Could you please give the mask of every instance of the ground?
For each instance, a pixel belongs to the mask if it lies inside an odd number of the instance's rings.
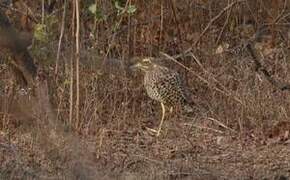
[[[165,124],[163,132],[160,137],[156,137],[143,127],[128,127],[119,131],[111,131],[105,128],[97,139],[93,137],[82,137],[82,144],[88,148],[94,163],[91,167],[96,172],[89,177],[89,172],[82,177],[96,179],[165,179],[270,179],[288,179],[290,176],[290,151],[288,142],[278,141],[274,143],[267,143],[263,138],[259,138],[253,134],[249,134],[246,138],[242,138],[237,134],[221,127],[215,130],[218,126],[200,120],[190,121],[174,121],[168,120]],[[17,131],[8,133],[1,132],[1,142],[0,146],[1,154],[1,179],[51,179],[63,177],[70,177],[71,174],[65,172],[66,163],[71,163],[71,160],[62,160],[58,158],[53,148],[49,152],[50,156],[45,155],[44,151],[32,133],[23,131],[20,134],[21,125]],[[83,179],[79,172],[73,177]],[[69,149],[60,149],[67,154]]]
[[[285,180],[290,179],[290,153],[289,134],[290,98],[289,87],[289,60],[290,48],[289,14],[290,8],[287,0],[273,1],[237,1],[233,7],[230,1],[138,1],[124,0],[104,1],[81,1],[80,54],[75,51],[74,22],[74,1],[53,1],[34,1],[23,0],[15,2],[15,7],[9,5],[6,13],[15,26],[27,31],[30,36],[28,46],[29,52],[38,65],[38,76],[35,81],[47,89],[35,88],[28,89],[17,75],[11,71],[11,57],[1,54],[0,61],[0,179],[36,179],[109,180],[113,179],[128,180],[197,179]],[[167,113],[161,135],[157,137],[145,128],[158,128],[161,115],[160,103],[150,100],[143,87],[143,75],[139,72],[131,72],[129,67],[138,59],[145,56],[152,56],[158,58],[158,63],[179,72],[188,88],[189,93],[195,105],[194,114],[183,114],[177,106],[172,113]],[[269,27],[252,46],[261,57],[255,61],[244,46],[262,26]],[[76,74],[79,69],[79,85],[80,89],[76,88]],[[78,108],[80,118],[70,117],[70,113],[75,115]],[[80,55],[78,70],[74,56]],[[127,5],[136,13],[123,11]],[[80,94],[79,104],[76,103],[76,91]],[[62,44],[59,44],[62,36],[61,29],[64,31]],[[43,8],[47,2],[50,8]],[[63,16],[68,8],[67,17]],[[90,12],[94,6],[96,12]]]

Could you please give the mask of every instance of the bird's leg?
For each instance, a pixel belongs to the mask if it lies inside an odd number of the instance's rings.
[[[164,121],[165,113],[165,107],[163,103],[161,103],[162,110],[162,114],[161,123],[160,121],[159,127],[157,132],[157,136],[161,135],[160,134],[160,130],[161,132],[162,125]]]

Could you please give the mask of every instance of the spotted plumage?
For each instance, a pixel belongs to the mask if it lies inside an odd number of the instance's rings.
[[[171,107],[179,105],[187,112],[192,112],[191,103],[190,97],[188,98],[186,89],[179,74],[179,73],[168,68],[164,66],[159,65],[153,62],[154,58],[145,58],[133,66],[140,69],[145,72],[144,79],[144,86],[149,97],[161,103],[163,114],[162,113],[161,126],[163,121],[165,112],[165,106]],[[158,131],[159,136],[161,125]]]
[[[190,102],[188,96],[187,98],[186,92],[183,85],[182,80],[180,76],[177,72],[171,70],[166,67],[155,64],[152,68],[145,72],[144,79],[144,86],[146,90],[149,97],[157,101],[161,102],[165,105],[168,106],[172,106],[181,105],[181,107],[189,106]]]

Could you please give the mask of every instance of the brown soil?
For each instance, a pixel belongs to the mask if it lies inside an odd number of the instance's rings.
[[[89,151],[81,153],[83,157],[89,154],[93,155],[91,159],[93,163],[87,172],[80,171],[77,164],[74,173],[66,171],[65,167],[72,165],[74,161],[58,157],[58,153],[68,154],[75,149],[56,148],[48,147],[51,150],[44,151],[38,137],[33,137],[34,132],[29,132],[30,128],[19,125],[10,132],[5,133],[1,130],[0,143],[0,175],[0,179],[61,179],[65,178],[86,179],[122,179],[126,180],[141,179],[266,179],[286,179],[290,177],[290,153],[289,144],[278,142],[274,144],[266,145],[263,138],[252,134],[246,135],[242,138],[234,132],[218,127],[204,119],[184,120],[181,116],[179,121],[166,120],[162,135],[158,138],[150,134],[144,127],[138,128],[139,127],[130,126],[118,131],[104,128],[96,138],[92,137],[83,137],[80,143]],[[37,122],[32,122],[31,126],[37,126]],[[90,174],[91,169],[96,173]],[[75,159],[82,159],[81,155]],[[49,156],[45,155],[47,152]]]

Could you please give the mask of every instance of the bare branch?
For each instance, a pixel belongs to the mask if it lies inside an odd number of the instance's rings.
[[[284,91],[285,90],[289,90],[290,92],[290,84],[280,82],[274,79],[271,75],[267,70],[262,64],[260,60],[260,57],[257,52],[255,48],[254,49],[254,44],[257,39],[259,39],[264,32],[267,31],[267,27],[265,26],[266,27],[261,27],[256,33],[252,39],[248,40],[248,41],[245,46],[249,52],[253,60],[255,65],[255,69],[257,72],[261,72],[265,77],[272,85],[280,90]]]
[[[198,45],[197,44],[200,40],[205,34],[213,23],[218,19],[226,12],[233,7],[233,6],[238,4],[241,3],[245,2],[245,0],[238,0],[234,2],[225,7],[221,12],[220,10],[220,13],[210,20],[210,21],[200,35],[193,45],[194,46]]]

